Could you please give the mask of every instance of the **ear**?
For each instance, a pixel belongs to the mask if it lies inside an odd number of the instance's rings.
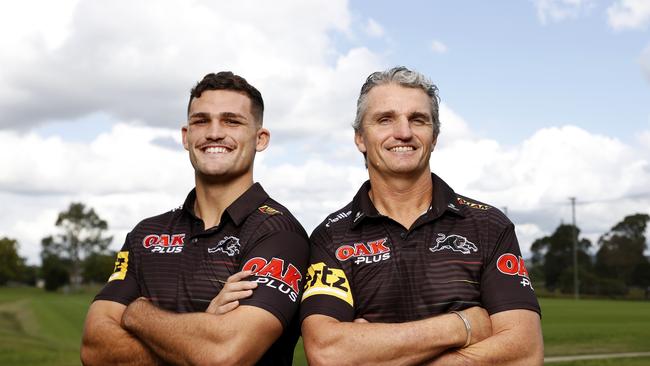
[[[189,151],[189,145],[187,139],[188,125],[186,124],[181,127],[182,136],[182,140],[184,148]]]
[[[357,147],[360,152],[365,153],[367,152],[367,149],[365,145],[364,139],[361,133],[359,132],[355,132],[354,140]]]
[[[256,135],[256,152],[260,152],[266,149],[270,141],[270,132],[266,129],[262,127],[257,130]]]

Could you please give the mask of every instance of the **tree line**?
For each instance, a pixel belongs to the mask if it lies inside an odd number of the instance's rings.
[[[535,240],[531,247],[532,257],[529,262],[529,272],[536,286],[542,286],[550,292],[574,293],[573,242],[577,242],[577,263],[580,293],[602,296],[619,296],[627,294],[630,288],[635,287],[646,289],[650,286],[650,261],[643,255],[647,247],[645,234],[650,215],[637,213],[626,217],[601,236],[596,243],[580,237],[580,229],[572,225],[560,224],[551,235]],[[43,279],[46,290],[55,290],[65,285],[76,287],[84,283],[104,283],[112,272],[116,252],[107,249],[113,238],[105,235],[109,224],[99,217],[95,211],[81,203],[71,203],[67,210],[60,212],[55,223],[58,233],[43,238],[41,242],[41,266],[27,266],[24,259],[18,255],[18,241],[6,237],[0,239],[0,286],[13,282],[35,285],[38,279]],[[597,249],[594,256],[590,254],[592,248]]]
[[[73,203],[64,211],[60,212],[55,223],[58,233],[43,238],[41,242],[41,267],[25,265],[25,259],[18,255],[18,241],[5,237],[0,240],[0,286],[12,282],[36,285],[39,279],[43,280],[45,289],[52,291],[69,284],[73,289],[78,287],[83,283],[104,283],[112,271],[116,253],[108,249],[113,237],[104,235],[108,228],[108,223],[99,217],[93,208],[88,208],[82,203]]]
[[[650,262],[644,254],[647,248],[647,242],[645,234],[650,215],[637,213],[626,217],[601,236],[595,244],[585,238],[579,238],[580,229],[572,225],[560,224],[551,235],[535,240],[531,248],[532,254],[530,274],[537,286],[542,285],[550,292],[574,293],[573,242],[577,242],[577,269],[579,281],[578,287],[579,293],[604,296],[624,296],[634,287],[641,288],[647,292],[650,285]],[[589,254],[592,248],[597,249],[594,256]]]

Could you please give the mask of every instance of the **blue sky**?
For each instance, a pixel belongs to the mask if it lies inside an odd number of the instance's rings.
[[[499,2],[461,1],[256,1],[237,3],[183,0],[94,2],[85,0],[29,1],[0,4],[0,45],[5,51],[0,56],[0,198],[9,209],[0,214],[0,235],[19,239],[22,255],[37,263],[41,237],[53,234],[56,215],[73,201],[86,202],[108,221],[116,249],[127,232],[143,218],[177,207],[193,184],[192,170],[179,141],[189,88],[207,72],[234,70],[259,88],[266,101],[265,124],[272,132],[271,147],[256,158],[256,177],[276,199],[291,209],[308,231],[347,202],[367,177],[360,154],[352,143],[351,123],[359,88],[369,73],[396,65],[406,65],[427,75],[440,87],[442,132],[430,166],[460,193],[501,208],[507,206],[525,255],[534,239],[551,233],[558,224],[570,220],[568,196],[579,197],[578,223],[586,237],[593,241],[628,214],[650,210],[650,0],[539,0]]]

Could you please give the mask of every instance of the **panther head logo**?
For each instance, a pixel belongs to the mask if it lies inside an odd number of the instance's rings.
[[[438,238],[436,240],[436,244],[432,247],[428,249],[432,252],[435,252],[447,249],[464,254],[469,254],[472,252],[477,252],[478,250],[476,245],[468,240],[464,237],[459,235],[453,234],[448,236],[444,234],[438,234]]]
[[[239,238],[232,236],[226,236],[214,247],[208,249],[208,253],[212,253],[221,252],[226,254],[229,256],[233,256],[240,253],[240,245]]]

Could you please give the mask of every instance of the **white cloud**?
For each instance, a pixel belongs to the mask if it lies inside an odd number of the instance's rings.
[[[332,74],[331,61],[343,57],[353,57],[355,53],[339,54],[333,46],[329,32],[350,32],[350,17],[345,0],[308,2],[288,1],[232,3],[207,1],[187,2],[179,0],[134,2],[120,0],[108,2],[80,1],[68,15],[51,27],[42,30],[32,22],[21,22],[24,29],[28,23],[31,28],[17,35],[11,42],[21,47],[12,48],[11,57],[3,57],[0,69],[0,110],[2,127],[24,129],[47,120],[76,118],[101,111],[120,120],[139,120],[150,125],[175,126],[185,117],[183,112],[189,88],[206,73],[226,69],[230,69],[245,76],[267,96],[300,95],[299,91],[315,75]],[[51,28],[64,30],[49,45],[41,40]],[[20,12],[9,10],[7,17],[21,17]],[[31,8],[50,3],[33,1]],[[292,104],[280,104],[290,111]]]
[[[366,34],[372,37],[377,37],[375,38],[382,37],[384,34],[384,30],[380,24],[373,19],[369,18],[365,26],[364,30]]]
[[[435,53],[446,53],[448,49],[448,48],[445,44],[440,41],[436,40],[433,40],[431,43],[431,50]]]
[[[587,13],[594,5],[594,0],[533,0],[534,3],[537,10],[537,15],[539,20],[542,24],[546,24],[550,22],[556,22],[568,19],[574,19]]]
[[[650,21],[650,2],[646,0],[618,0],[607,9],[608,23],[614,30],[639,29],[646,29]]]

